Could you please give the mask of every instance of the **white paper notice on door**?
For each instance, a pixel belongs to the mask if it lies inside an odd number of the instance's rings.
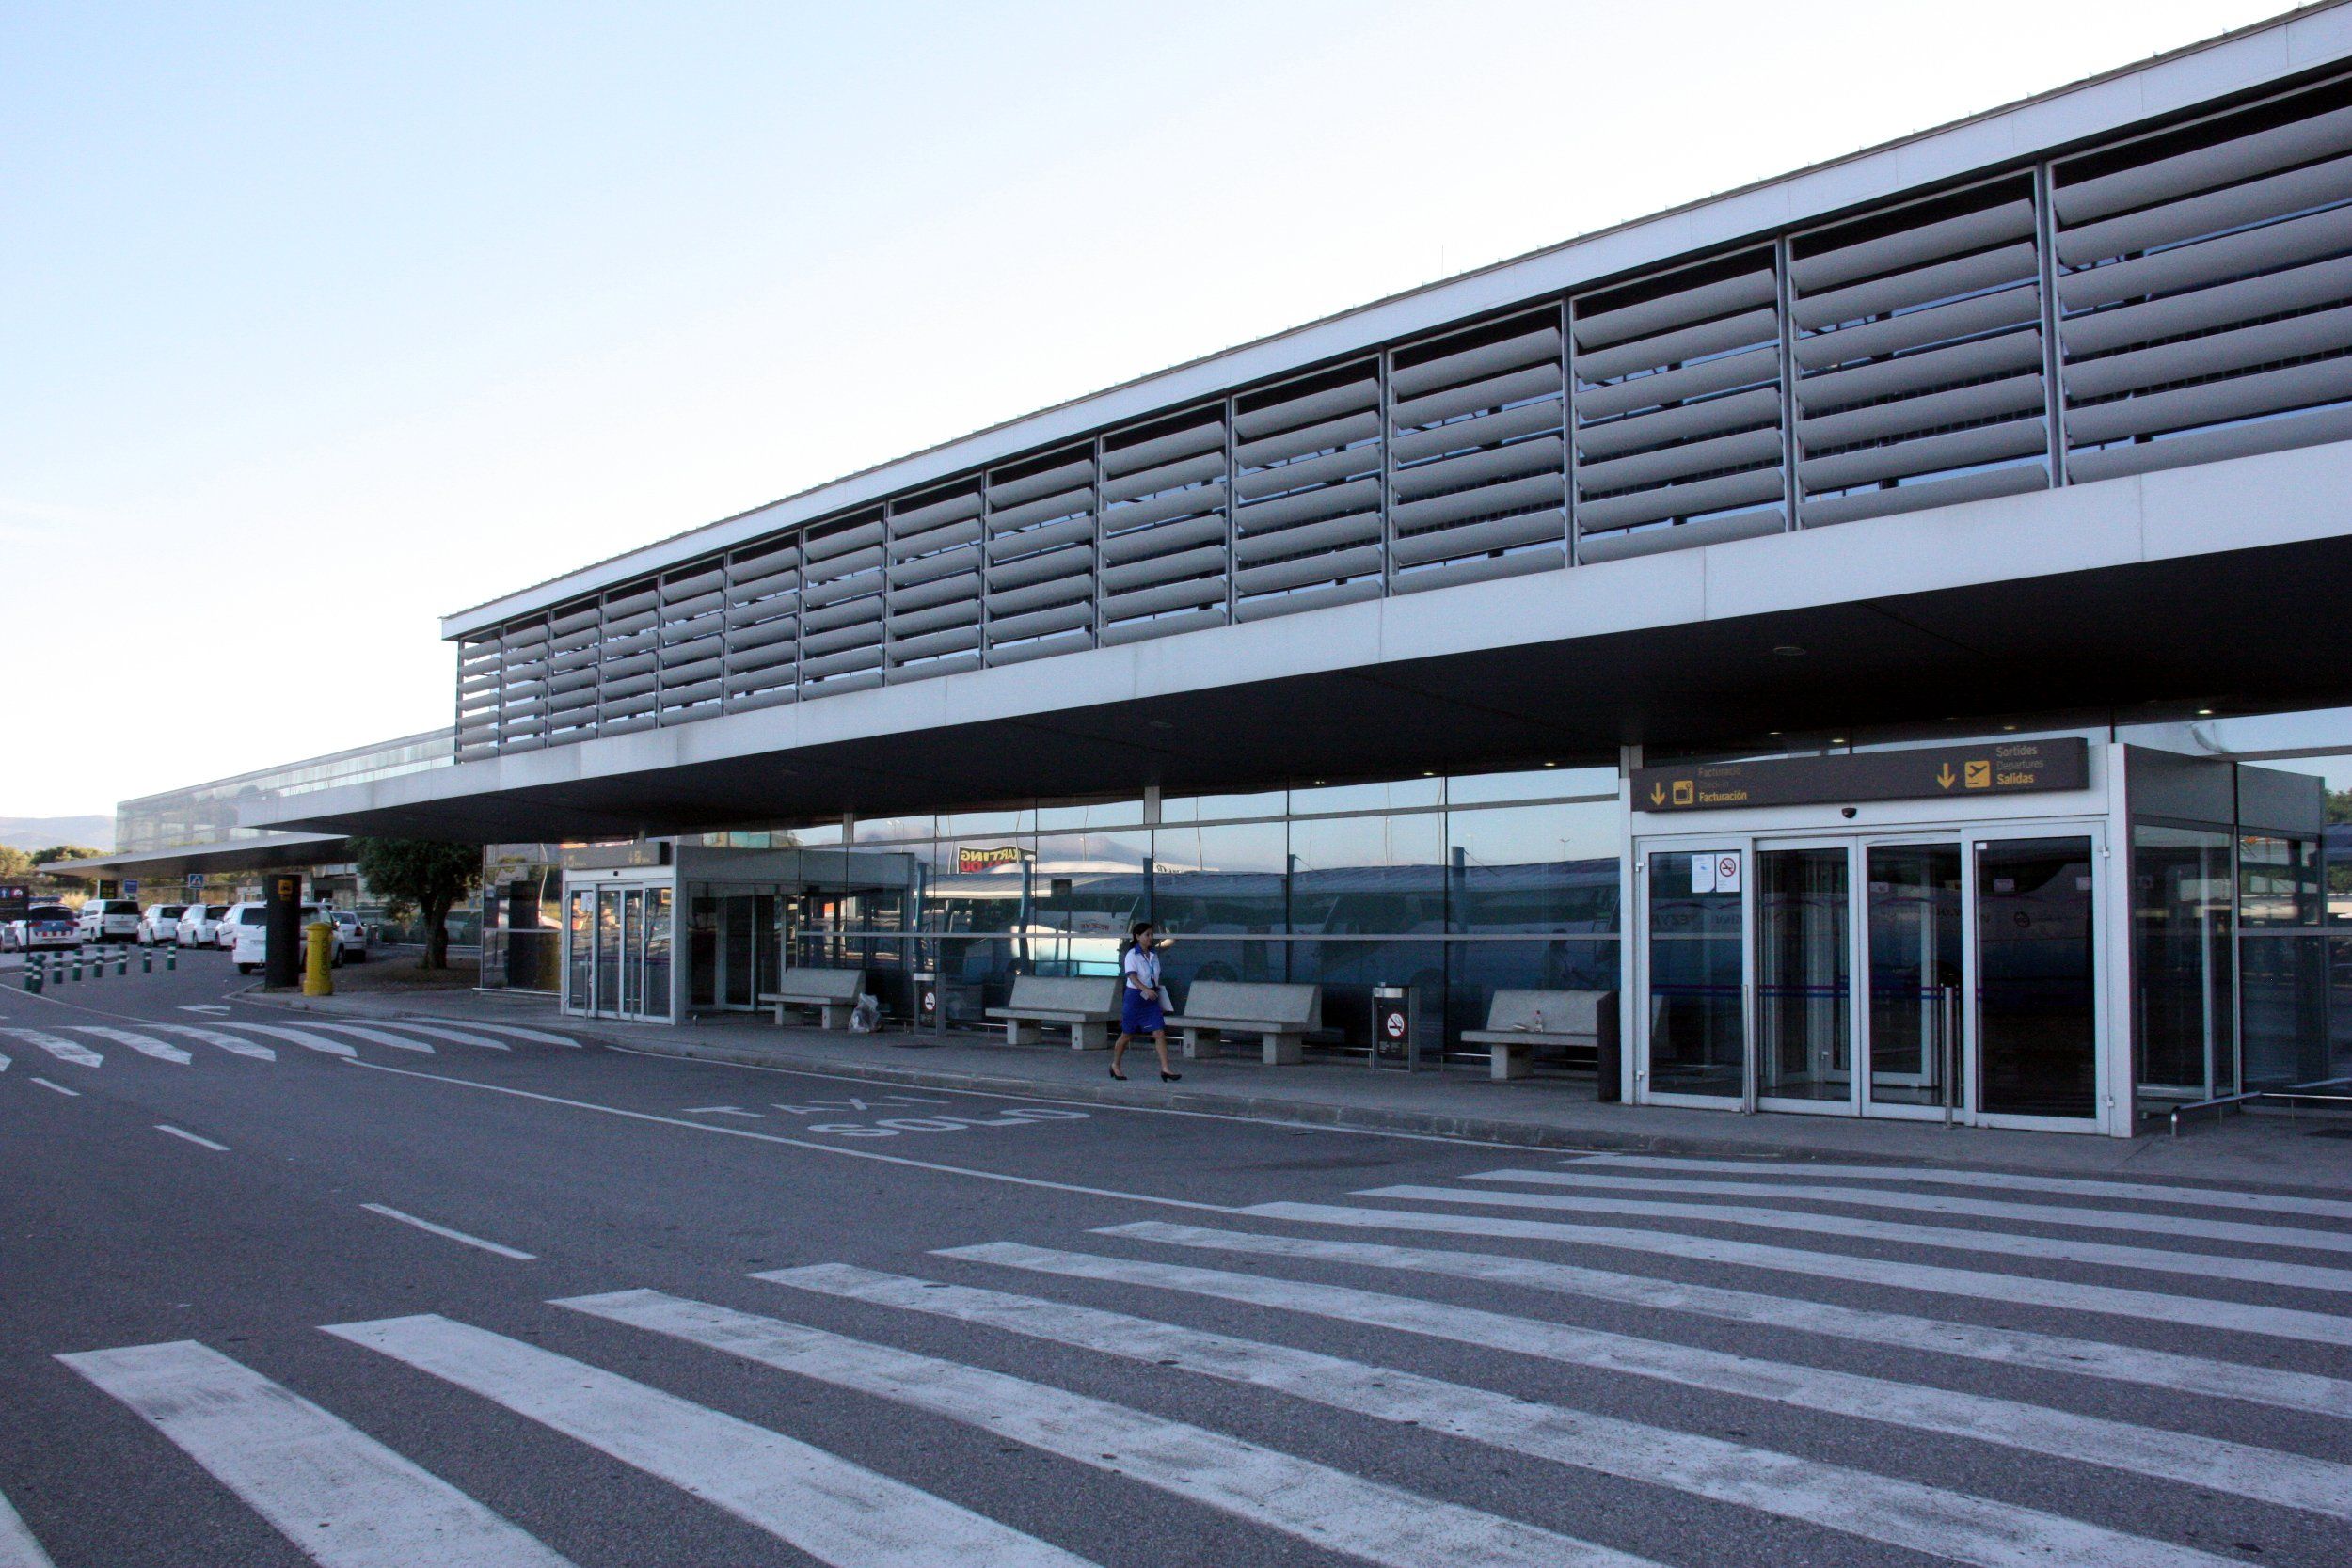
[[[1738,851],[1726,851],[1714,854],[1713,880],[1715,891],[1726,894],[1736,894],[1741,891],[1742,857]]]
[[[1691,858],[1691,890],[1693,895],[1710,894],[1716,891],[1716,856],[1711,852],[1694,852]]]

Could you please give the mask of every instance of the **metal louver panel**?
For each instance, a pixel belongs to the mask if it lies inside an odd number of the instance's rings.
[[[558,610],[551,618],[548,667],[548,742],[563,743],[593,736],[597,726],[598,670],[601,616],[598,603],[593,601]]]
[[[983,548],[983,497],[976,479],[948,489],[918,495],[892,505],[887,574],[888,663],[895,678],[915,678],[975,666],[979,658]]]
[[[886,578],[885,522],[878,511],[810,525],[801,535],[803,580],[800,619],[800,692],[803,698],[859,689],[881,682],[883,658]]]
[[[1392,356],[1390,382],[1390,567],[1396,593],[1566,566],[1565,341],[1561,308],[1556,307],[1400,349]]]
[[[799,619],[802,580],[799,539],[793,535],[780,541],[767,541],[735,550],[728,559],[724,613],[726,651],[722,703],[728,711],[767,706],[792,700],[798,695]]]
[[[723,561],[711,560],[665,573],[660,584],[660,627],[657,716],[661,724],[683,722],[717,712],[723,679],[726,571]]]
[[[986,603],[986,650],[988,658],[1036,657],[1044,650],[1027,646],[1042,640],[1056,652],[1089,642],[1096,589],[1096,503],[1094,451],[1091,442],[993,470],[987,479],[983,576]],[[927,643],[942,654],[971,654],[958,662],[964,668],[977,662],[981,641],[977,616],[968,627],[946,626],[934,609],[925,620]]]
[[[1227,483],[1230,456],[1224,405],[1217,404],[1107,436],[1101,447],[1101,551],[1100,635],[1104,643],[1126,642],[1224,622],[1227,609]],[[1071,645],[1083,646],[1087,639],[1066,632]]]
[[[544,744],[548,728],[549,620],[543,616],[507,625],[501,637],[496,737],[500,751],[526,749]]]
[[[2052,166],[2069,476],[2087,481],[2341,438],[2352,423],[2352,84],[2339,81],[2224,113]]]
[[[612,735],[650,727],[657,718],[660,626],[660,584],[645,580],[607,593],[601,610],[603,632],[599,662],[599,735]]]
[[[1235,404],[1235,502],[1232,548],[1236,618],[1248,621],[1379,594],[1382,572],[1380,385],[1377,361],[1363,360],[1312,377],[1243,396]],[[1224,570],[1227,544],[1220,518],[1204,518],[1192,550],[1164,559],[1213,574]]]
[[[1573,469],[1579,558],[1592,560],[1779,530],[1783,525],[1785,453],[1781,431],[1780,281],[1773,249],[1759,248],[1580,296],[1571,302],[1574,430]]]
[[[1796,236],[1788,245],[1800,523],[1817,525],[1890,515],[1945,502],[2043,488],[2049,482],[2041,262],[2032,177],[2020,175]]]
[[[501,652],[501,639],[495,633],[461,641],[458,652],[456,724],[456,753],[461,761],[494,754],[497,749]]]

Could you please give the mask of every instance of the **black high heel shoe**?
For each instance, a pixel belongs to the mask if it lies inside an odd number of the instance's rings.
[[[1127,1081],[1126,1075],[1119,1071],[1117,1068],[1114,1066],[1109,1068],[1109,1074],[1113,1079],[1122,1082]]]
[[[1159,1074],[1161,1082],[1180,1082],[1182,1075],[1163,1070]]]

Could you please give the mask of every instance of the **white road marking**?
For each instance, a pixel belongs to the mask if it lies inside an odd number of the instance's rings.
[[[230,1152],[230,1146],[203,1137],[169,1124],[154,1124],[156,1130],[215,1151]]]
[[[60,1094],[70,1097],[80,1097],[80,1091],[64,1086],[44,1077],[35,1076],[30,1081]]]
[[[206,1004],[202,1005],[180,1005],[178,1010],[200,1014],[224,1015],[232,1011],[228,1006],[217,1004]]]
[[[236,1027],[279,1038],[323,1053],[344,1057],[357,1057],[356,1049],[340,1041],[307,1030],[239,1021]]]
[[[1994,1328],[1499,1255],[1232,1231],[1145,1221],[1098,1228],[1098,1234],[1218,1252],[1296,1259],[1456,1277],[1873,1343],[2273,1405],[2340,1418],[2352,1411],[2352,1380],[2016,1329]]]
[[[1224,1434],[1031,1381],[650,1291],[558,1300],[557,1305],[660,1333],[833,1386],[851,1388],[941,1416],[1185,1498],[1336,1552],[1399,1568],[1635,1568],[1646,1560],[1371,1481]]]
[[[109,1026],[74,1025],[70,1027],[78,1033],[89,1034],[122,1045],[147,1055],[179,1065],[189,1065],[193,1059],[189,1052],[153,1037],[132,1031]]]
[[[1406,1184],[1359,1191],[1357,1196],[1469,1205],[1574,1212],[1578,1214],[1678,1220],[1894,1243],[2012,1258],[2032,1258],[2096,1267],[2113,1267],[2209,1279],[2224,1279],[2352,1294],[2352,1270],[2233,1257],[1781,1210],[1465,1189]]]
[[[103,1055],[84,1045],[40,1030],[12,1027],[0,1029],[1,1033],[42,1050],[61,1060],[83,1067],[97,1068],[103,1064]]]
[[[6,1497],[0,1495],[0,1568],[55,1568],[55,1564]]]
[[[943,1249],[940,1254],[1074,1277],[1160,1288],[1403,1332],[1995,1445],[2209,1488],[2339,1518],[2352,1519],[2352,1466],[2221,1439],[2153,1428],[1995,1398],[1723,1352],[1375,1291],[1180,1265],[1057,1252],[1008,1243]]]
[[[1636,1172],[1593,1174],[1571,1171],[1503,1169],[1469,1174],[1464,1180],[1580,1189],[1606,1188],[1841,1205],[2025,1222],[2068,1227],[2116,1230],[2142,1236],[2178,1236],[2251,1244],[2352,1253],[2352,1233],[2294,1227],[2058,1205],[1799,1183],[1667,1179]]]
[[[446,1380],[687,1491],[815,1557],[847,1568],[953,1568],[1002,1564],[1014,1568],[1081,1568],[1087,1560],[955,1504],[792,1438],[570,1358],[434,1314],[328,1326],[326,1332]]]
[[[453,1020],[428,1018],[420,1022],[457,1026],[471,1031],[479,1031],[501,1035],[532,1042],[578,1049],[581,1049],[578,1040],[552,1033],[525,1027],[469,1020]],[[394,1022],[408,1022],[406,1019],[394,1019]]]
[[[436,1053],[434,1048],[425,1042],[378,1029],[344,1023],[332,1023],[307,1019],[304,1027],[330,1031],[337,1034],[349,1036],[373,1043],[421,1053]]]
[[[1031,1188],[1229,1215],[1250,1212],[1225,1205],[1063,1182],[974,1167],[965,1167],[714,1123],[689,1120],[462,1078],[392,1067],[356,1059],[351,1065],[370,1070],[430,1081],[453,1086],[530,1100],[623,1118],[693,1130],[708,1134],[735,1137],[801,1149]]]
[[[511,1045],[482,1034],[401,1019],[386,1019],[381,1021],[385,1025],[405,1029],[444,1041],[502,1052],[512,1051]]]
[[[1652,1427],[1323,1354],[1185,1328],[1129,1314],[829,1264],[763,1273],[755,1277],[792,1287],[955,1320],[1274,1391],[1391,1422],[1408,1424],[1535,1458],[1677,1490],[1982,1568],[2108,1568],[2119,1562],[2217,1568],[2228,1560],[2035,1510],[1706,1436]]]
[[[460,1562],[484,1568],[570,1568],[562,1558],[482,1505],[295,1392],[199,1343],[177,1342],[60,1355],[58,1359],[138,1414],[325,1568],[404,1568]]]
[[[711,1105],[687,1108],[681,1113],[687,1115],[729,1115],[754,1119],[764,1119],[761,1113],[752,1112],[734,1105]]]
[[[2058,1193],[2073,1196],[2116,1197],[2137,1203],[2164,1203],[2228,1208],[2324,1218],[2352,1219],[2352,1202],[2201,1187],[1981,1171],[1897,1166],[1804,1164],[1606,1154],[1579,1158],[1574,1164],[1747,1175],[1796,1176],[1827,1180],[1865,1180],[1936,1185],[1953,1185]]]
[[[0,1072],[5,1072],[11,1063],[11,1058],[0,1053]]]
[[[170,1023],[155,1023],[150,1027],[184,1036],[232,1053],[253,1059],[275,1062],[277,1056],[274,1049],[246,1040],[220,1030],[190,1025]]]
[[[359,1205],[364,1210],[408,1225],[441,1237],[516,1260],[534,1260],[534,1255],[439,1225],[385,1205],[369,1202]]]
[[[1726,1240],[1713,1237],[1471,1214],[1366,1209],[1335,1205],[1275,1202],[1236,1211],[1245,1215],[1312,1224],[1471,1236],[1546,1240],[1781,1271],[1880,1286],[1924,1291],[1976,1299],[2100,1313],[2352,1347],[2352,1320],[2333,1314],[1981,1271]]]

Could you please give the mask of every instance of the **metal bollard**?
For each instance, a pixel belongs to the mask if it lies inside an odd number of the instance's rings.
[[[82,978],[83,956],[77,948],[73,953],[72,963],[71,978],[73,982],[78,984]]]
[[[331,924],[322,921],[305,927],[306,947],[306,970],[302,985],[303,993],[308,996],[330,995],[333,991],[332,955],[335,928]]]
[[[116,963],[116,974],[118,977],[127,977],[129,954],[127,949],[122,949],[118,952]]]
[[[176,943],[166,951],[166,966],[167,972],[176,972],[176,964],[177,947]]]
[[[153,964],[152,950],[149,948],[142,948],[140,954],[142,961],[142,973],[152,974],[153,971]]]

